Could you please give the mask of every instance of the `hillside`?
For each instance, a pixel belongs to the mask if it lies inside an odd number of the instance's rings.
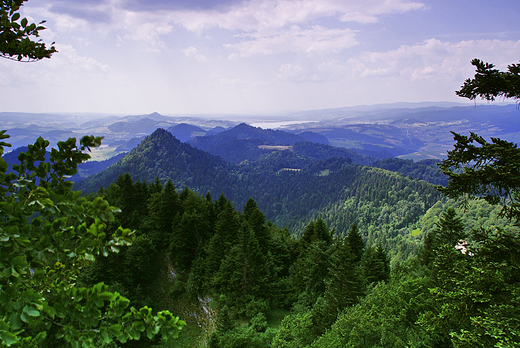
[[[75,188],[88,192],[93,192],[102,186],[106,187],[116,180],[122,174],[128,173],[135,179],[152,183],[157,178],[163,182],[169,179],[178,187],[188,186],[200,192],[214,190],[214,183],[219,181],[219,177],[227,175],[230,167],[224,160],[200,150],[196,149],[185,143],[181,142],[170,133],[163,129],[158,129],[145,138],[142,142],[120,161],[101,172],[94,175],[87,179],[76,184]]]
[[[356,165],[348,158],[337,157],[318,159],[307,157],[288,150],[265,150],[267,155],[256,161],[250,161],[234,166],[217,157],[195,148],[174,138],[169,132],[159,129],[145,139],[142,143],[116,164],[84,181],[77,183],[75,187],[91,193],[101,186],[107,187],[122,174],[129,173],[133,180],[152,182],[158,177],[162,183],[170,179],[176,188],[180,189],[186,186],[203,195],[209,192],[213,198],[223,193],[239,209],[244,206],[249,198],[253,198],[269,220],[282,227],[286,226],[294,233],[298,233],[311,217],[324,216],[339,235],[344,235],[354,222],[362,228],[368,241],[381,241],[408,232],[407,228],[416,222],[421,215],[439,199],[440,195],[431,184],[382,169]]]
[[[299,134],[294,134],[279,130],[263,129],[245,124],[241,124],[226,131],[221,132],[216,135],[197,137],[189,142],[192,146],[218,156],[233,164],[238,164],[244,161],[256,161],[270,153],[261,147],[262,145],[277,146],[290,146],[290,150],[296,155],[308,157],[314,160],[319,160],[333,157],[350,158],[353,163],[367,165],[376,161],[377,159],[362,155],[349,149],[330,146],[326,137],[316,133],[306,131]]]

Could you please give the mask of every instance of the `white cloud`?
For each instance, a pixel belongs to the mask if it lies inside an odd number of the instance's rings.
[[[309,29],[302,29],[294,24],[291,28],[279,32],[273,35],[267,35],[260,33],[247,34],[240,36],[248,38],[237,44],[226,44],[225,46],[238,52],[238,56],[245,57],[261,54],[271,54],[285,52],[304,52],[311,53],[317,51],[321,52],[326,51],[339,51],[353,46],[357,44],[354,31],[349,29],[329,29],[319,26],[315,26]],[[237,57],[235,53],[232,57]]]
[[[423,3],[410,1],[391,1],[369,0],[361,2],[350,2],[343,7],[343,13],[340,18],[341,21],[348,22],[369,23],[373,23],[377,22],[380,16],[389,14],[402,13],[415,10],[425,9],[425,5]]]
[[[183,50],[183,53],[188,57],[192,57],[196,59],[197,61],[202,62],[206,61],[207,59],[206,57],[199,52],[197,48],[193,47],[189,47],[189,48]]]
[[[77,71],[96,72],[105,73],[109,71],[109,66],[105,64],[100,63],[95,59],[91,57],[87,57],[81,56],[77,53],[76,49],[69,45],[56,45],[56,49],[60,52],[54,56],[51,61],[53,65],[57,68],[63,69],[64,68],[69,69],[72,71]]]
[[[520,49],[520,41],[482,40],[472,40],[455,43],[445,42],[435,39],[428,39],[423,44],[415,45],[406,45],[394,50],[383,52],[366,52],[348,62],[352,65],[352,73],[363,77],[378,76],[406,76],[411,79],[438,78],[446,78],[460,80],[465,76],[472,75],[473,69],[469,62],[474,58],[479,58],[493,63],[502,69],[517,60]]]
[[[228,47],[237,51],[231,57],[244,57],[260,54],[270,54],[279,52],[320,51],[338,51],[356,44],[356,31],[325,24],[328,20],[365,23],[375,22],[382,15],[416,10],[425,7],[422,3],[408,0],[253,0],[237,3],[224,9],[188,10],[175,10],[160,1],[151,2],[147,11],[132,10],[132,7],[125,7],[125,0],[88,1],[34,0],[34,7],[29,8],[29,12],[53,20],[55,30],[58,36],[74,32],[82,33],[86,36],[108,36],[114,33],[120,40],[143,42],[145,49],[152,52],[163,52],[167,46],[166,41],[175,35],[171,35],[179,26],[193,33],[200,34],[209,29],[224,29],[228,35],[220,37]],[[241,35],[242,41],[237,42],[230,32]]]

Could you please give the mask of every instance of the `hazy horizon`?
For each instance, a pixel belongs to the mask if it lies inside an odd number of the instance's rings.
[[[22,8],[22,15],[36,22],[47,20],[41,39],[47,43],[56,42],[57,53],[50,59],[30,64],[0,59],[0,104],[5,111],[63,113],[147,114],[155,111],[163,115],[230,114],[250,115],[401,102],[465,102],[454,94],[466,78],[475,75],[470,62],[475,57],[494,64],[501,70],[520,60],[520,24],[517,19],[520,8],[519,0],[416,0],[222,0],[218,1],[122,0],[27,0]]]

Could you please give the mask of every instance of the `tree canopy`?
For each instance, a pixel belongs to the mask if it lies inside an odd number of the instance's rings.
[[[0,57],[20,61],[37,61],[46,58],[50,58],[53,53],[57,52],[53,42],[48,49],[39,37],[39,32],[45,29],[43,25],[45,21],[37,23],[30,23],[27,18],[22,18],[19,12],[20,8],[26,0],[0,0]]]
[[[77,165],[91,156],[86,151],[101,144],[101,137],[84,136],[78,145],[74,138],[58,143],[58,149],[50,150],[50,161],[44,160],[49,142],[40,137],[27,151],[19,155],[20,164],[13,166],[14,171],[10,171],[4,159],[0,157],[0,346],[33,347],[42,345],[44,341],[58,339],[69,343],[74,347],[92,347],[95,339],[102,338],[103,342],[137,340],[143,335],[151,338],[161,332],[163,337],[176,336],[185,323],[166,310],[153,314],[151,308],[144,307],[139,310],[129,306],[129,300],[115,292],[110,292],[106,284],[98,283],[89,287],[78,287],[76,283],[79,273],[99,254],[105,255],[118,251],[120,246],[130,245],[134,236],[130,230],[119,227],[113,231],[108,228],[119,210],[99,196],[91,200],[81,196],[81,191],[72,191],[72,183],[65,178],[75,174]],[[8,144],[0,141],[0,155]],[[4,131],[0,131],[0,139],[8,138]]]
[[[473,100],[479,97],[486,100],[493,101],[497,97],[501,97],[518,100],[520,97],[520,64],[514,64],[508,65],[508,71],[502,71],[495,69],[493,64],[485,63],[478,59],[473,59],[470,63],[476,67],[476,73],[473,79],[468,78],[464,83],[460,90],[455,92],[459,96]]]
[[[465,136],[452,132],[455,142],[454,149],[448,152],[448,156],[439,166],[444,174],[448,176],[449,180],[447,187],[438,186],[438,189],[450,198],[460,198],[483,199],[492,204],[502,203],[504,208],[502,214],[512,219],[520,220],[519,184],[520,174],[520,150],[515,143],[510,142],[497,138],[491,138],[491,143],[475,133]],[[520,64],[512,64],[508,66],[508,71],[504,72],[494,69],[494,64],[484,63],[478,59],[473,59],[472,64],[477,67],[474,79],[467,79],[460,90],[456,92],[458,96],[474,99],[479,96],[487,100],[493,100],[499,96],[516,100],[520,99]]]

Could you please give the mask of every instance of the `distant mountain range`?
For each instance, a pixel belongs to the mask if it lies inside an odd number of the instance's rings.
[[[197,140],[193,142],[196,137],[214,135],[231,130],[240,123],[275,125],[277,121],[281,130],[312,142],[347,148],[364,155],[381,159],[396,157],[418,160],[431,158],[442,159],[453,143],[450,131],[468,134],[471,130],[485,136],[506,137],[512,141],[520,141],[520,114],[515,105],[472,105],[452,103],[398,103],[385,105],[365,106],[285,113],[277,116],[200,115],[196,116],[166,116],[155,113],[143,115],[121,116],[77,114],[64,115],[13,113],[6,112],[0,113],[0,129],[7,129],[14,148],[33,143],[40,134],[54,144],[71,136],[78,138],[86,134],[104,135],[103,150],[95,150],[93,154],[95,159],[105,159],[134,148],[143,138],[159,128],[165,128],[180,140],[208,150],[204,144],[211,140]],[[236,139],[241,140],[240,136],[235,134]]]

